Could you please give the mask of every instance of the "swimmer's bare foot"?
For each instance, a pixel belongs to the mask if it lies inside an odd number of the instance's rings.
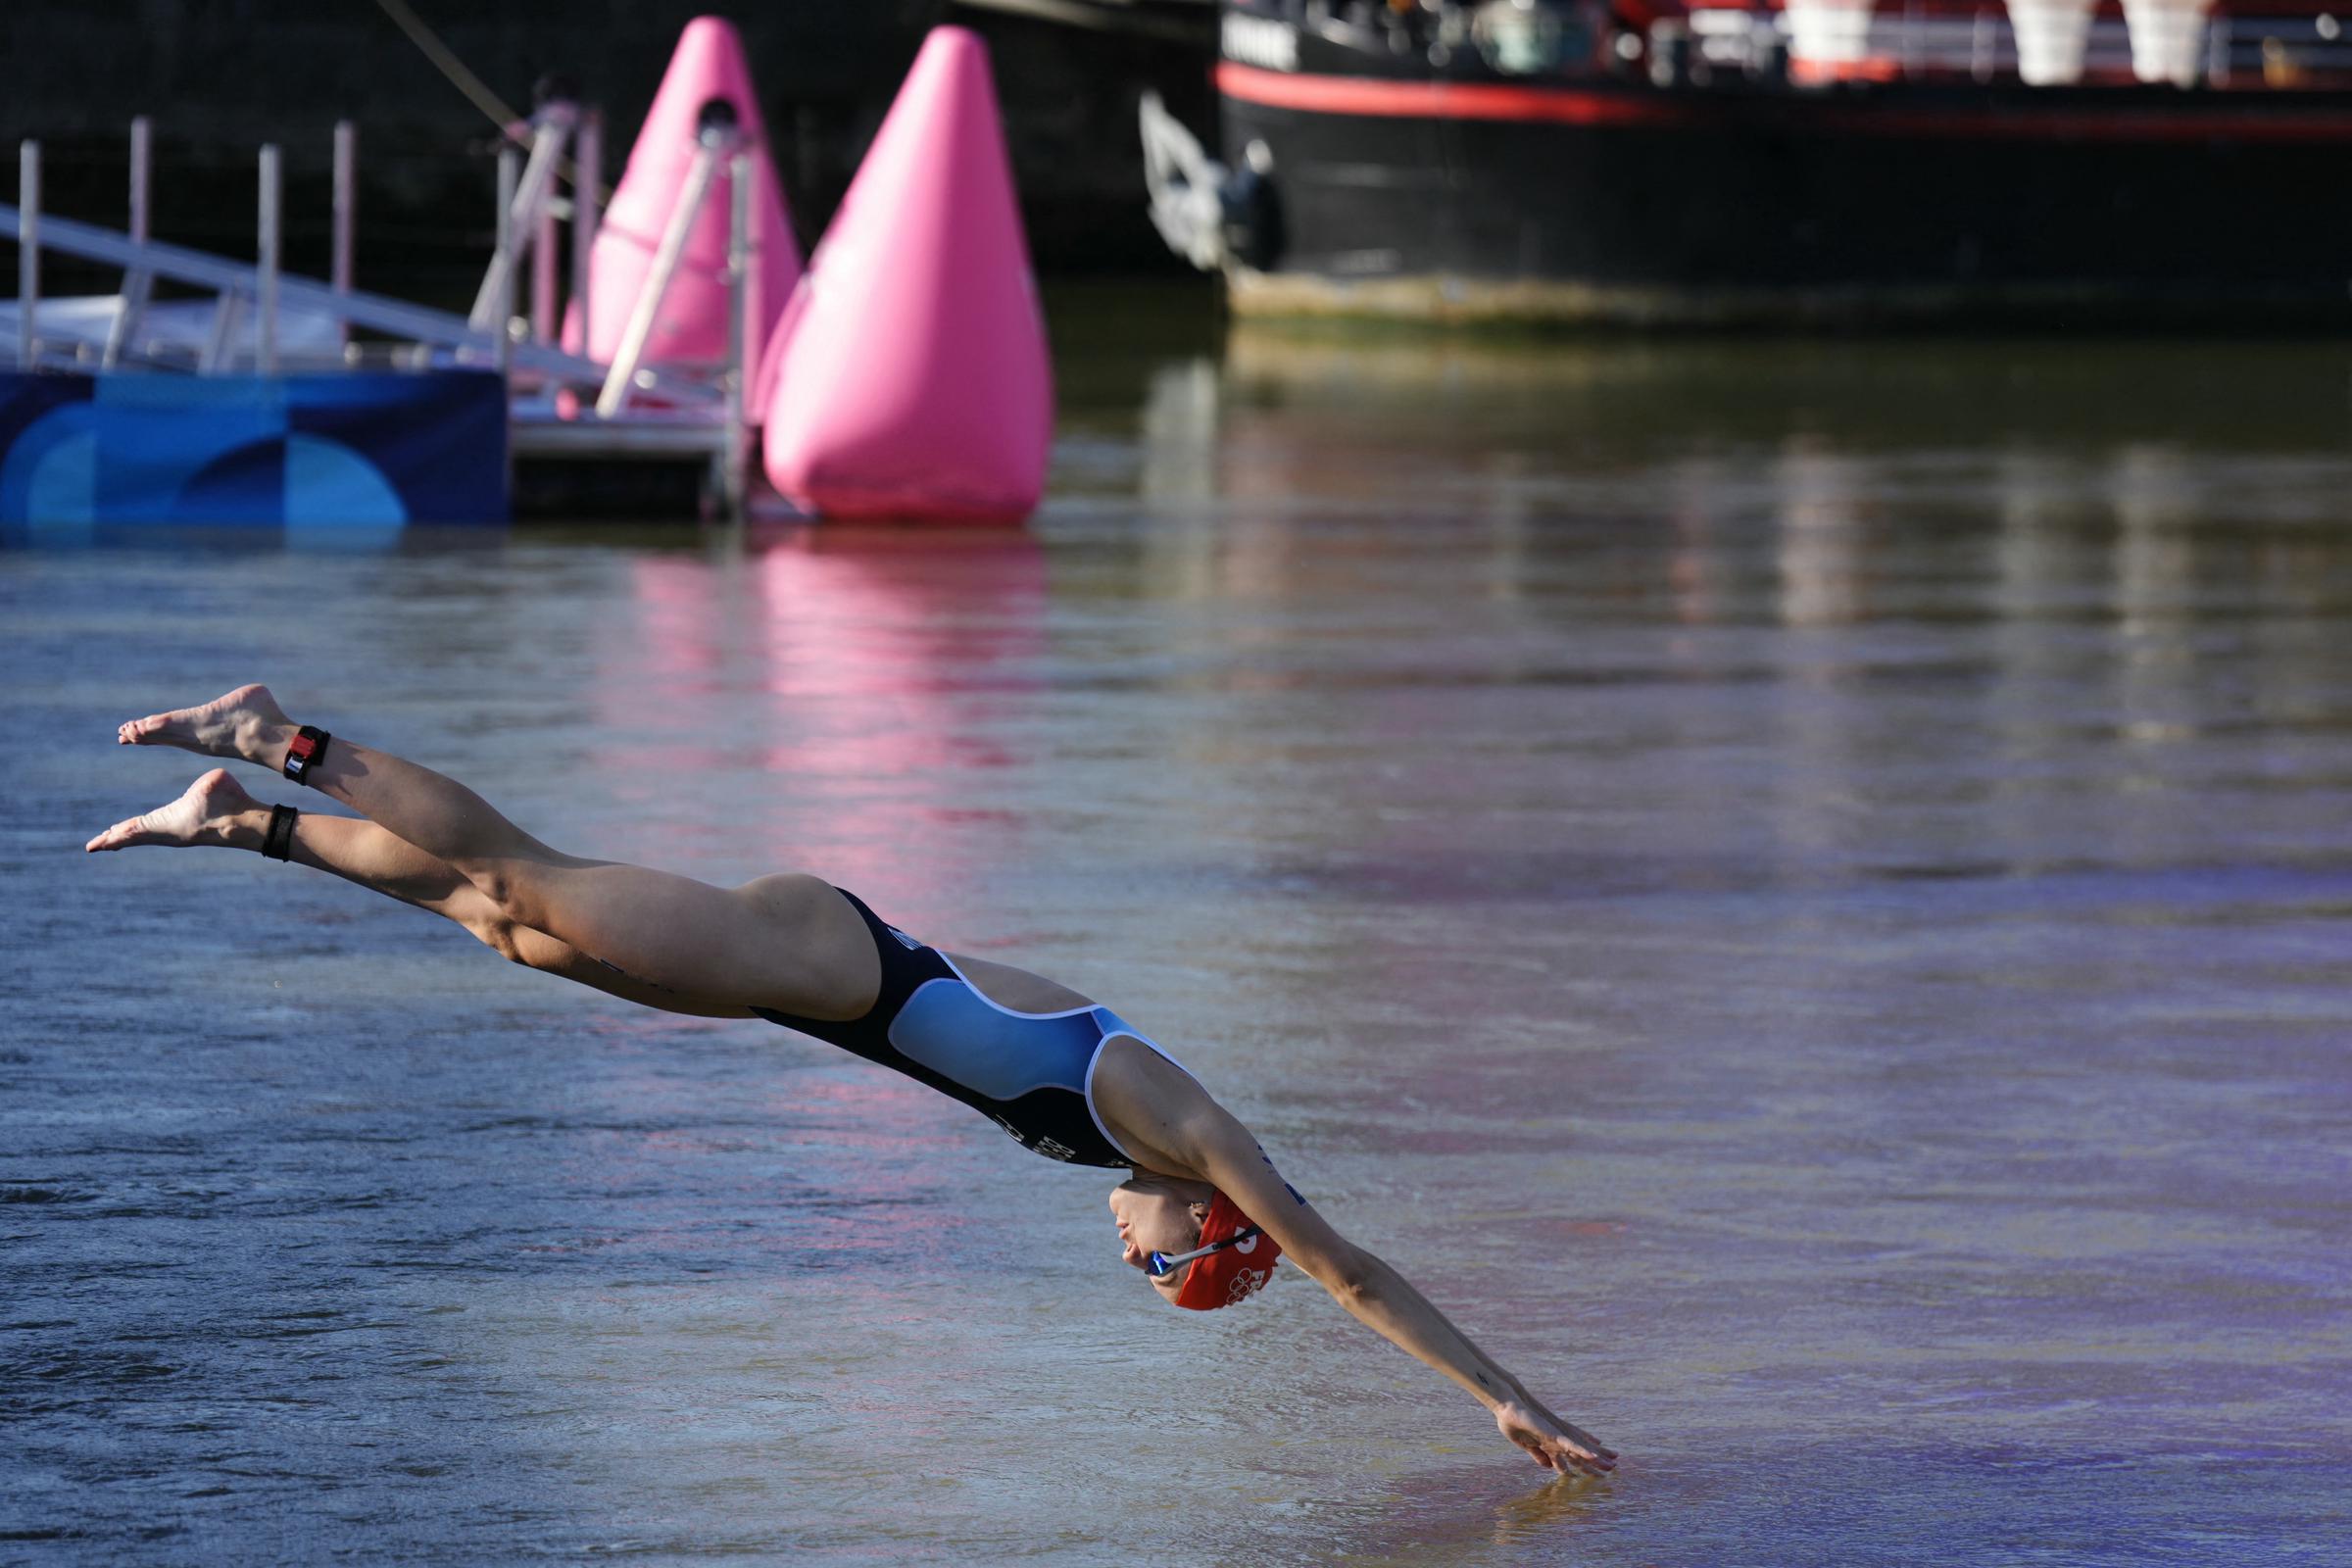
[[[171,746],[204,755],[250,761],[269,766],[277,766],[296,729],[265,686],[250,683],[203,705],[131,720],[118,727],[119,744]]]
[[[86,843],[85,852],[111,851],[139,846],[260,848],[269,823],[270,809],[245,792],[224,769],[216,768],[197,778],[180,797],[146,813],[115,824]]]

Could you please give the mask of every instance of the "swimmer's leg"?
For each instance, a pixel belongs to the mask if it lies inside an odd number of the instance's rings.
[[[319,869],[359,886],[450,919],[511,961],[662,1010],[701,1016],[748,1016],[745,1010],[639,983],[545,933],[515,923],[472,884],[448,865],[368,821],[306,811],[296,821],[288,848],[291,862]],[[216,769],[197,779],[181,797],[147,813],[120,822],[88,841],[91,853],[141,847],[212,847],[261,852],[271,817],[270,808],[250,796],[223,770]]]
[[[844,900],[812,876],[770,876],[729,891],[666,872],[561,854],[523,832],[471,791],[448,777],[337,735],[305,781],[459,872],[516,924],[546,933],[647,983],[734,1005],[762,1006],[818,1017],[855,1017],[869,1005],[879,983],[879,961],[862,924]],[[297,728],[263,686],[249,684],[203,706],[137,719],[120,727],[122,744],[165,745],[278,769]]]

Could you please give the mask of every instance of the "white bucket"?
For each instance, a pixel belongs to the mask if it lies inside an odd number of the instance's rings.
[[[1790,59],[1818,65],[1846,65],[1865,60],[1874,0],[1786,0],[1785,13],[1790,36]]]
[[[2020,76],[2029,85],[2063,85],[2078,81],[2082,75],[2087,32],[2095,0],[2007,0],[2007,10],[2015,42]]]
[[[2123,0],[2135,76],[2146,82],[2168,81],[2183,86],[2193,86],[2200,78],[2204,53],[2206,17],[2212,0]]]

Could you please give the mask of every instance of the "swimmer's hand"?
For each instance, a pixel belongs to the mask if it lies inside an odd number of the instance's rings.
[[[1540,1465],[1563,1475],[1604,1475],[1614,1468],[1616,1455],[1593,1437],[1538,1406],[1506,1400],[1494,1409],[1497,1427],[1506,1439],[1529,1452]]]

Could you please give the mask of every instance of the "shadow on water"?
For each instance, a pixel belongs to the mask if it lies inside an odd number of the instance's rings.
[[[1584,1533],[1601,1520],[1613,1499],[1610,1482],[1585,1479],[1555,1479],[1529,1486],[1524,1474],[1492,1463],[1432,1468],[1392,1487],[1380,1506],[1365,1518],[1343,1524],[1332,1545],[1335,1559],[1371,1565],[1412,1565],[1497,1561],[1565,1561],[1574,1559]]]
[[[41,526],[29,529],[0,529],[0,550],[28,547],[43,552],[85,550],[130,554],[157,554],[200,560],[268,554],[318,557],[359,557],[397,554],[437,557],[458,557],[502,549],[508,532],[500,526],[398,525],[393,526],[174,524],[151,523],[110,523],[98,525]]]
[[[1562,568],[1609,574],[1596,608],[1618,616],[1664,601],[1683,624],[1853,624],[1881,615],[2007,619],[2117,613],[2155,621],[2234,616],[2274,595],[2328,610],[2347,591],[2338,496],[2352,486],[2352,347],[2232,342],[1624,342],[1527,344],[1331,337],[1243,324],[1210,352],[1141,367],[1132,461],[1075,439],[1065,457],[1066,495],[1136,490],[1183,529],[1227,592],[1295,595],[1315,575],[1404,565],[1441,534],[1501,593],[1533,606]],[[1584,662],[1576,678],[1614,679],[1612,666]]]
[[[1432,497],[1458,509],[1524,504],[1544,477],[1573,477],[1585,486],[1560,498],[1599,506],[1601,483],[1633,474],[1738,505],[1740,488],[1838,490],[1859,475],[1901,484],[1904,500],[1965,499],[1988,483],[2019,504],[2071,507],[2086,497],[2178,512],[2211,503],[2233,521],[2262,522],[2263,492],[2329,477],[2352,433],[2352,345],[2235,341],[1585,341],[1523,343],[1333,334],[1244,322],[1191,351],[1145,359],[1118,345],[1088,344],[1082,363],[1116,365],[1142,413],[1140,465],[1145,495],[1175,502],[1207,496],[1337,501],[1377,498],[1416,512]],[[1102,424],[1082,404],[1064,421],[1082,433]],[[2232,482],[2250,485],[2253,516],[2232,506]],[[2243,463],[2285,465],[2248,473]]]
[[[1958,1441],[1927,1446],[1865,1444],[1794,1453],[1787,1444],[1749,1455],[1660,1454],[1618,1480],[1559,1482],[1514,1492],[1491,1466],[1424,1470],[1373,1508],[1344,1511],[1328,1541],[1328,1560],[1397,1567],[1642,1561],[1825,1568],[1862,1562],[2066,1563],[2072,1568],[2136,1568],[2147,1563],[2261,1560],[2287,1542],[2323,1543],[2342,1513],[2331,1494],[2344,1462],[2341,1454],[2185,1446],[2154,1453],[2123,1447],[1977,1445]],[[2267,1486],[2250,1496],[2234,1483],[2259,1469]]]
[[[1245,322],[1223,344],[1221,378],[1235,405],[1255,410],[1300,409],[1446,438],[1552,433],[1584,449],[1651,453],[1662,447],[1811,437],[1858,450],[1960,447],[2020,442],[2065,447],[2174,442],[2206,449],[2293,450],[2338,446],[2352,430],[2352,345],[2231,341],[2055,341],[1708,340],[1509,343],[1450,339],[1347,338]]]

